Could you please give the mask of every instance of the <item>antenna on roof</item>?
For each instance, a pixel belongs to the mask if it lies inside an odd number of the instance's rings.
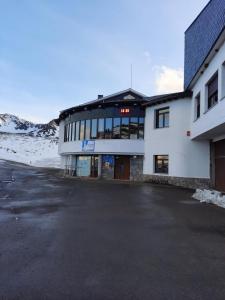
[[[133,68],[131,63],[130,70],[130,79],[131,83],[130,81],[130,86],[132,89],[133,81]]]

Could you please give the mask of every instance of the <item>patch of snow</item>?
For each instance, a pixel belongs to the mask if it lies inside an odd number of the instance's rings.
[[[213,190],[209,190],[203,189],[204,190],[198,189],[196,189],[196,191],[193,195],[192,197],[195,199],[200,201],[201,202],[209,203],[214,204],[221,207],[225,208],[225,194],[224,196],[221,192]]]
[[[42,167],[53,167],[57,168],[60,167],[60,158],[58,154],[58,138],[54,137],[42,137],[32,136],[24,134],[6,133],[0,133],[0,159],[9,160],[24,163],[30,165]]]

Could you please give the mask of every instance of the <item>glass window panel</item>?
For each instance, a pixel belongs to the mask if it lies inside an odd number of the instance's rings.
[[[155,158],[155,173],[161,173],[168,174],[168,155],[156,155]]]
[[[139,139],[144,139],[144,118],[139,118]]]
[[[85,139],[88,140],[90,139],[90,132],[91,128],[90,127],[91,123],[90,120],[86,120],[85,131]]]
[[[99,119],[98,122],[98,139],[104,139],[104,119]]]
[[[68,124],[67,127],[67,141],[69,141],[70,129],[70,124]]]
[[[80,134],[79,136],[80,130],[80,121],[77,121],[76,124],[76,140],[79,140],[80,138]]]
[[[71,142],[73,139],[73,123],[71,123],[71,127],[70,140]]]
[[[114,118],[113,121],[113,138],[116,139],[120,139],[120,118]]]
[[[130,119],[130,139],[137,139],[138,137],[138,118],[134,117],[133,117],[131,118]]]
[[[96,139],[97,137],[97,119],[92,119],[91,123],[92,121],[91,128],[91,137],[92,139]]]
[[[112,137],[112,118],[106,118],[105,123],[105,138],[107,139],[111,139]]]
[[[80,120],[80,140],[84,140],[84,136],[85,122],[83,119],[81,122]]]
[[[169,127],[169,113],[167,113],[169,112],[165,113],[164,118],[164,127]]]
[[[121,119],[121,138],[124,139],[129,139],[129,118],[125,117],[124,117],[122,118]]]

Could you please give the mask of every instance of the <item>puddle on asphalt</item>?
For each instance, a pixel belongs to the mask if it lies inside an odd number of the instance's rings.
[[[193,205],[199,204],[199,202],[195,200],[181,200],[180,203],[183,204],[192,205],[195,204]]]

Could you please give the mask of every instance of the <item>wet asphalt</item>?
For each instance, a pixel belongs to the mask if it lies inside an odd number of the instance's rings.
[[[173,187],[147,184],[136,184],[63,178],[57,171],[34,168],[14,163],[0,161],[0,300],[35,299],[96,299],[100,300],[117,299],[205,299],[225,299],[225,210],[211,205],[201,204],[191,198],[192,191]],[[8,182],[1,182],[7,178]],[[10,182],[13,176],[15,181]]]

